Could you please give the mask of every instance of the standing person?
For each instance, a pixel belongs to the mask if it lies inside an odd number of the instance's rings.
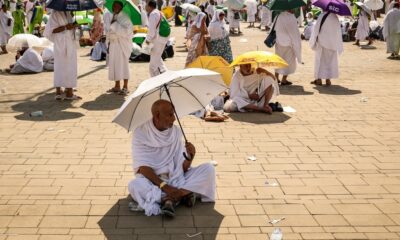
[[[16,10],[13,12],[12,13],[12,17],[14,18],[13,35],[19,34],[20,33],[24,33],[25,19],[25,14],[23,10],[22,11],[22,6],[23,5],[19,4],[16,6]]]
[[[109,31],[112,18],[112,14],[109,10],[105,8],[104,11],[103,17],[103,21],[104,35],[108,35],[107,34]]]
[[[29,23],[29,33],[33,33],[35,29],[35,27],[37,28],[38,24],[40,29],[40,27],[42,22],[43,16],[43,8],[40,4],[39,2],[36,2],[34,7],[33,8],[33,13],[31,19]]]
[[[75,38],[75,29],[79,26],[73,21],[72,12],[64,12],[52,10],[47,24],[45,28],[44,36],[54,43],[54,73],[53,77],[54,81],[54,87],[56,87],[56,93],[55,100],[78,100],[82,99],[81,97],[73,94],[73,88],[77,88],[77,54]],[[65,88],[65,98],[62,97],[63,92],[61,88]]]
[[[373,39],[369,38],[370,29],[369,26],[368,13],[366,12],[361,8],[359,9],[358,22],[357,29],[355,34],[356,42],[355,41],[354,45],[360,46],[360,41],[362,41],[366,39],[368,39],[368,45],[370,45],[372,44],[372,40]]]
[[[257,3],[254,1],[247,1],[246,10],[247,16],[247,20],[249,23],[249,28],[254,27],[255,19],[256,19],[257,9]]]
[[[275,53],[280,56],[288,63],[288,67],[276,70],[275,73],[276,78],[279,83],[279,74],[283,75],[281,82],[281,85],[290,85],[293,83],[287,80],[288,75],[294,73],[297,65],[296,62],[301,63],[301,35],[298,28],[297,21],[292,10],[288,10],[279,14],[275,19],[276,23],[275,27],[276,35]]]
[[[210,19],[207,12],[206,11],[205,7],[203,6],[205,5],[200,5],[201,12],[205,14],[206,16],[205,20],[206,24],[206,27],[210,26],[209,25]]]
[[[212,19],[214,15],[215,11],[215,2],[214,0],[210,0],[208,5],[206,9],[207,14],[209,19]]]
[[[14,21],[11,14],[7,9],[7,8],[6,4],[2,4],[0,12],[0,47],[2,51],[2,54],[7,54],[8,52],[6,48],[7,43],[11,36],[13,28],[13,21]]]
[[[109,93],[117,93],[121,95],[126,95],[129,93],[128,88],[128,81],[130,77],[129,66],[129,59],[132,49],[133,26],[130,19],[126,14],[122,12],[123,7],[123,3],[119,1],[114,1],[112,8],[113,14],[112,19],[107,37],[109,44],[109,60],[108,64],[109,68],[109,72],[108,76],[110,81],[115,81],[115,86],[107,91]],[[122,90],[120,84],[120,79],[124,81]]]
[[[265,27],[265,29],[267,32],[270,28],[271,23],[272,19],[272,12],[266,5],[266,0],[264,3],[263,1],[260,7],[261,16],[261,20],[259,28]]]
[[[146,6],[146,10],[148,14],[148,32],[145,40],[147,44],[154,44],[150,52],[150,59],[149,68],[150,76],[153,77],[158,75],[166,71],[167,69],[162,59],[162,54],[168,41],[169,33],[168,25],[162,32],[160,29],[164,17],[160,11],[156,9],[156,4],[155,0],[149,0]]]
[[[210,34],[209,48],[208,48],[210,56],[221,56],[229,63],[233,62],[231,46],[228,32],[225,26],[225,14],[223,10],[216,10],[213,17],[211,22],[208,28],[209,36]]]
[[[238,30],[238,34],[239,34],[243,33],[240,30],[240,12],[239,10],[235,10],[230,8],[228,8],[228,16],[230,32],[231,34],[235,34],[235,28],[239,29]]]
[[[206,28],[206,19],[207,17],[205,13],[200,12],[196,17],[192,25],[190,34],[189,35],[189,39],[191,39],[191,42],[186,60],[185,67],[186,67],[195,60],[198,56],[208,55],[208,51],[207,46],[206,44],[209,38],[207,26]]]
[[[387,49],[387,53],[391,54],[389,58],[395,59],[399,59],[400,58],[399,54],[400,46],[400,16],[399,3],[395,3],[393,6],[393,9],[388,12],[384,19],[384,23],[383,34],[386,41]]]
[[[35,0],[29,0],[26,2],[25,9],[26,21],[27,25],[27,29],[29,32],[29,25],[31,22],[33,14],[33,12],[35,4]]]
[[[94,10],[94,14],[92,27],[90,30],[90,40],[91,40],[93,45],[95,45],[100,39],[104,34],[104,26],[102,18],[101,9],[97,8],[99,9]]]
[[[314,68],[314,74],[315,80],[310,83],[317,85],[322,85],[322,79],[326,79],[326,85],[329,86],[332,84],[330,79],[339,77],[338,54],[342,54],[343,50],[342,36],[341,25],[338,18],[336,14],[328,12],[325,12],[319,16],[312,32],[310,40],[310,47],[315,51]]]

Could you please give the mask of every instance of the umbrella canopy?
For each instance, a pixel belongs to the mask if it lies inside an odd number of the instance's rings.
[[[41,47],[43,44],[42,40],[38,37],[34,35],[30,34],[17,34],[15,35],[9,39],[8,44],[9,46],[18,48],[27,47]]]
[[[174,15],[175,12],[173,7],[169,6],[165,7],[163,7],[162,10],[161,10],[164,15],[166,19],[171,19]]]
[[[45,3],[47,8],[59,11],[76,11],[89,10],[99,8],[93,0],[49,0]]]
[[[223,3],[223,6],[233,9],[238,10],[242,9],[244,6],[244,1],[242,0],[228,0]]]
[[[272,10],[278,10],[283,11],[297,8],[306,5],[306,1],[305,3],[304,0],[270,0],[267,4],[267,8],[271,9]]]
[[[221,74],[223,80],[227,86],[229,86],[232,78],[233,71],[229,64],[226,60],[219,56],[200,56],[191,63],[189,64],[187,68],[201,68],[206,69],[217,72]]]
[[[201,9],[198,7],[192,4],[188,3],[183,3],[185,4],[180,5],[181,8],[186,10],[186,9],[192,12],[198,13],[201,12]]]
[[[186,69],[178,71],[167,71],[155,77],[146,80],[142,82],[134,93],[129,96],[119,110],[113,121],[129,131],[133,130],[148,120],[152,118],[151,107],[154,102],[160,99],[170,100],[174,105],[178,118],[201,109],[211,102],[213,98],[226,89],[220,74],[209,70],[192,68],[194,69]]]
[[[367,7],[373,11],[378,10],[383,8],[384,4],[385,3],[381,0],[366,0],[364,3]]]
[[[103,5],[111,12],[113,12],[112,7],[115,1],[117,1],[122,2],[123,6],[123,10],[122,11],[129,16],[131,21],[133,25],[141,25],[141,15],[140,11],[134,3],[130,0],[106,0],[105,4]]]
[[[346,3],[345,3],[341,0],[313,0],[312,3],[315,6],[319,7],[325,11],[327,11],[343,16],[351,16],[352,14],[350,9]]]
[[[137,33],[133,35],[132,41],[137,44],[142,45],[145,40],[145,39],[147,35],[146,33]]]
[[[41,43],[40,47],[46,48],[47,47],[53,47],[54,45],[54,43],[47,39],[48,38],[43,37],[41,38],[40,39]]]
[[[368,14],[371,16],[374,14],[372,12],[371,9],[368,8],[364,3],[360,2],[356,2],[354,3],[358,6]]]
[[[279,56],[273,53],[265,51],[252,51],[240,55],[234,59],[230,66],[232,67],[245,64],[256,64],[261,66],[279,68],[284,68],[288,66],[288,65],[285,60],[284,60]]]

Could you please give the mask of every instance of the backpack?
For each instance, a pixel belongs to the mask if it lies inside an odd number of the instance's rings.
[[[158,24],[159,26],[159,35],[162,37],[169,37],[171,32],[171,30],[170,26],[168,22],[162,14],[160,12],[160,19]]]

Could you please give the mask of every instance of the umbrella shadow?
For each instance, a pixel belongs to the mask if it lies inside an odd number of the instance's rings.
[[[282,123],[292,118],[284,113],[278,112],[273,112],[271,115],[263,113],[251,113],[253,112],[245,113],[241,113],[235,112],[237,113],[230,113],[229,116],[232,120],[237,121],[256,124],[271,124]]]
[[[72,102],[68,101],[58,101],[54,100],[55,93],[49,93],[38,97],[37,100],[30,100],[19,103],[11,106],[12,110],[23,113],[14,117],[19,120],[34,121],[54,121],[72,119],[79,118],[85,116],[81,113],[77,112],[64,111],[73,107]],[[41,111],[43,112],[43,116],[39,117],[33,117],[29,116],[30,112]]]
[[[143,212],[130,212],[127,205],[133,200],[129,197],[119,199],[100,219],[97,223],[107,240],[114,240],[143,238],[156,239],[186,239],[190,238],[185,234],[196,235],[190,239],[199,240],[204,239],[211,240],[215,240],[224,216],[214,209],[214,203],[198,203],[192,208],[188,208],[181,206],[176,207],[176,217],[172,219],[160,216],[145,216]],[[201,235],[197,233],[202,232]]]
[[[297,85],[290,85],[292,86],[282,87],[279,90],[281,95],[312,95],[315,93],[313,92],[305,91],[303,86]]]
[[[103,94],[99,96],[95,99],[95,100],[83,103],[81,107],[87,110],[99,111],[106,110],[112,110],[120,108],[125,100],[125,97],[121,95],[113,94]]]
[[[354,90],[338,85],[332,85],[328,87],[324,86],[315,86],[314,89],[318,90],[320,94],[339,95],[354,95],[362,93],[360,90]]]

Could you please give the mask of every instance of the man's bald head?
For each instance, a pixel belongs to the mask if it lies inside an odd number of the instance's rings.
[[[175,120],[175,118],[173,106],[170,101],[165,100],[161,99],[153,103],[151,110],[153,118],[153,122],[156,128],[161,131],[165,130],[172,127]]]

